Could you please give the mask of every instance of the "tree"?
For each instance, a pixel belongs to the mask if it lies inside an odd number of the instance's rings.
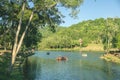
[[[105,28],[104,26],[102,38],[104,46],[104,48],[107,52],[108,53],[110,49],[111,48],[115,47],[116,42],[116,38],[115,38],[117,35],[119,31],[119,28],[115,21],[115,18],[107,18],[106,21]],[[118,21],[119,21],[119,20],[118,19]]]
[[[88,46],[87,45],[92,43],[93,44],[102,44],[104,45],[104,49],[107,50],[108,48],[108,39],[109,41],[109,49],[112,48],[116,48],[118,42],[117,39],[119,37],[115,37],[117,36],[120,29],[120,18],[109,18],[107,19],[101,18],[98,19],[85,21],[84,21],[66,28],[67,27],[61,27],[63,28],[59,29],[56,28],[60,28],[59,27],[55,28],[58,30],[57,31],[56,34],[54,34],[48,31],[43,29],[41,30],[43,35],[43,37],[44,39],[40,42],[44,49],[45,47],[50,48],[50,43],[52,47],[53,45],[55,49],[56,48],[61,48],[60,47],[55,47],[55,44],[61,46],[62,49],[63,48],[65,48],[65,44],[67,45],[67,46],[71,45],[71,47],[75,47],[76,45],[76,47],[80,46],[79,42],[77,41],[81,38],[83,41],[82,47]],[[71,40],[72,41],[68,44],[65,43],[68,42]],[[46,43],[48,43],[49,46],[48,47]],[[108,21],[108,25],[107,23]],[[64,43],[63,45],[63,41]],[[70,47],[68,47],[66,47],[68,48]],[[44,44],[46,45],[43,45]]]
[[[38,26],[36,27],[42,26],[46,26],[46,25],[51,27],[52,30],[54,30],[56,24],[60,24],[62,22],[61,18],[62,16],[59,11],[58,9],[58,5],[63,6],[67,8],[73,9],[72,10],[71,15],[75,15],[75,9],[84,1],[80,0],[3,0],[5,1],[1,0],[0,1],[0,8],[1,6],[0,13],[1,13],[0,16],[1,18],[4,22],[4,24],[6,20],[8,25],[8,23],[12,23],[11,28],[14,28],[15,33],[15,37],[12,51],[12,58],[11,65],[13,66],[15,62],[16,57],[20,49],[27,32],[28,32],[29,29],[31,25]],[[32,4],[33,6],[29,5]]]
[[[116,45],[119,50],[120,50],[120,33],[118,33],[116,37]]]

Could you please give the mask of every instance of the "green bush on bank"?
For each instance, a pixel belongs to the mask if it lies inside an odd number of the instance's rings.
[[[0,55],[0,80],[23,80],[24,76],[21,74],[19,70],[12,71],[12,73],[10,74],[8,74],[8,70],[10,66],[11,57],[10,59],[11,55],[10,53],[5,53],[2,55]]]

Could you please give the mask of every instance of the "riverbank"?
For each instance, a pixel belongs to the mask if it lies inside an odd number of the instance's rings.
[[[19,67],[15,66],[12,72],[11,73],[10,75],[8,71],[8,70],[10,66],[11,60],[11,53],[3,51],[0,52],[6,52],[4,54],[0,55],[0,72],[1,76],[0,74],[0,80],[23,80],[24,78],[22,71],[23,70]]]
[[[59,50],[72,51],[104,51],[103,46],[102,44],[90,44],[86,47],[81,47],[67,48],[51,48],[39,49],[42,50]]]
[[[106,54],[102,56],[101,55],[101,59],[103,59],[110,62],[119,63],[120,65],[120,57],[118,57],[112,54]]]

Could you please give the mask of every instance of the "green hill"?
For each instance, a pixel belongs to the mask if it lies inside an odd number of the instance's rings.
[[[58,27],[56,28],[56,32],[52,33],[49,29],[43,29],[39,31],[42,33],[43,37],[42,41],[39,44],[39,49],[58,49],[69,48],[67,49],[71,48],[80,47],[84,48],[82,47],[87,47],[88,45],[93,44],[103,45],[103,48],[107,50],[109,48],[117,47],[117,40],[116,36],[119,34],[120,26],[120,18],[109,18],[105,19],[103,18],[99,18],[99,19],[84,21],[77,24],[75,24],[69,27]],[[82,44],[80,45],[79,39],[82,39]]]

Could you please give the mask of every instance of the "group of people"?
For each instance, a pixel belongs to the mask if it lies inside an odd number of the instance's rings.
[[[58,61],[65,61],[69,59],[65,56],[60,56],[55,59]],[[50,55],[50,52],[48,52],[45,54]]]

